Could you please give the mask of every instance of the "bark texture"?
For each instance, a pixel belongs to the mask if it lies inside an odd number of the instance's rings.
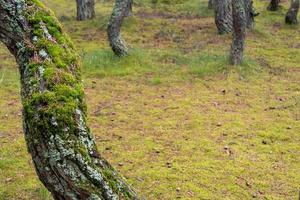
[[[245,39],[247,22],[245,8],[243,0],[232,0],[232,5],[233,25],[233,40],[231,48],[230,56],[230,60],[231,64],[236,65],[240,64],[241,63],[243,59],[243,55]]]
[[[280,0],[271,0],[269,6],[266,8],[270,11],[276,11],[280,8],[279,7]]]
[[[21,93],[23,108],[23,124],[27,146],[33,160],[37,174],[45,186],[52,194],[55,200],[106,200],[129,199],[138,199],[136,193],[125,183],[121,177],[98,152],[97,148],[86,122],[86,108],[82,83],[81,84],[80,65],[76,51],[72,43],[67,35],[63,33],[61,26],[51,11],[47,10],[39,0],[0,0],[0,41],[6,45],[10,52],[14,55],[19,66],[21,81]]]
[[[128,16],[128,13],[130,13],[130,9],[132,4],[132,0],[115,0],[115,5],[111,16],[109,21],[107,30],[109,42],[112,49],[114,53],[118,56],[124,56],[128,54],[128,49],[126,44],[122,37],[120,32],[123,21],[126,16]]]
[[[232,32],[233,28],[232,11],[232,0],[214,0],[215,2],[214,9],[215,7],[215,21],[218,31],[219,34],[226,34]]]
[[[298,22],[297,17],[299,9],[300,1],[300,0],[292,0],[291,3],[291,5],[287,13],[285,18],[285,22],[288,24],[297,24]]]
[[[232,5],[232,0],[214,0],[215,16],[215,21],[219,34],[225,34],[229,33],[233,31],[233,26]],[[258,15],[254,9],[252,0],[243,0],[242,3],[243,7],[245,11],[246,19],[246,26],[248,29],[252,29],[254,25],[254,17]]]
[[[77,20],[80,21],[81,21],[94,18],[95,17],[94,4],[94,0],[76,0],[77,4]]]

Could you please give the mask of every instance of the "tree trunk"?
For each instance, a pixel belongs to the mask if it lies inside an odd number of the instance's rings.
[[[258,16],[260,14],[255,12],[257,11],[254,10],[253,4],[253,0],[244,0],[244,6],[246,18],[246,28],[247,28],[251,30],[254,26],[254,17]]]
[[[94,18],[95,17],[94,4],[94,0],[76,0],[77,2],[77,20],[80,21],[81,21]]]
[[[299,9],[300,1],[298,0],[292,0],[291,3],[291,5],[287,13],[285,18],[285,22],[288,24],[297,24],[298,22],[297,17]]]
[[[121,36],[120,31],[122,23],[124,19],[128,14],[131,6],[131,0],[115,0],[115,5],[111,16],[109,21],[107,30],[109,42],[112,49],[117,56],[124,56],[128,54],[128,49],[125,42]]]
[[[126,12],[125,17],[127,17],[132,16],[133,12],[132,6],[133,4],[133,0],[129,0],[128,3],[128,7],[129,7]]]
[[[232,0],[214,0],[215,16],[215,21],[219,34],[225,34],[229,33],[233,31],[233,27],[232,6]],[[243,0],[242,3],[243,7],[246,12],[246,26],[248,29],[252,29],[254,25],[254,17],[258,15],[255,11],[253,7],[253,1],[251,0]]]
[[[215,2],[214,9],[215,7],[215,21],[218,31],[219,34],[226,34],[232,32],[233,27],[232,16],[232,0],[214,0]]]
[[[280,0],[271,0],[269,6],[266,8],[270,11],[276,11],[280,8],[279,7]]]
[[[21,92],[23,108],[23,124],[27,146],[33,160],[37,174],[45,186],[52,194],[55,200],[91,200],[134,199],[138,199],[136,193],[125,183],[121,177],[98,152],[97,148],[86,122],[86,108],[83,89],[81,81],[79,60],[73,45],[67,35],[63,33],[61,26],[51,11],[47,10],[39,0],[0,0],[0,41],[6,45],[10,52],[14,55],[19,66],[21,81]]]
[[[208,8],[210,9],[214,9],[214,0],[209,0],[208,3]]]
[[[230,60],[231,64],[236,65],[237,65],[241,63],[243,59],[243,55],[245,39],[246,30],[247,22],[246,12],[243,0],[232,0],[232,5],[233,25],[233,40],[231,48],[230,56]]]

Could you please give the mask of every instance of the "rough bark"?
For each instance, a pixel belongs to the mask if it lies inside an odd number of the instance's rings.
[[[298,22],[297,17],[299,9],[300,1],[298,0],[292,0],[291,3],[291,5],[287,13],[285,18],[285,22],[288,24],[297,24]]]
[[[95,17],[94,4],[94,0],[76,0],[77,4],[77,20],[80,21],[81,21],[94,18]]]
[[[232,13],[232,0],[215,0],[215,7],[214,5],[215,11],[215,21],[218,31],[219,34],[226,34],[232,32],[233,28]]]
[[[271,0],[269,6],[266,8],[270,11],[276,11],[280,8],[279,7],[280,0]]]
[[[210,9],[214,9],[214,0],[209,0],[208,3],[208,8]]]
[[[112,49],[117,56],[124,56],[128,54],[128,49],[125,42],[122,37],[120,31],[124,18],[128,15],[131,5],[132,0],[115,0],[115,5],[111,16],[109,21],[107,30],[109,42]]]
[[[230,59],[231,64],[236,65],[237,65],[241,63],[243,59],[243,55],[245,39],[246,32],[247,20],[246,13],[243,0],[232,0],[232,6],[233,26],[233,41],[231,46]]]
[[[233,31],[233,26],[232,5],[232,0],[214,0],[215,16],[215,21],[219,34],[225,34],[229,33]],[[246,14],[246,26],[248,29],[252,29],[254,25],[254,17],[258,15],[255,11],[253,7],[253,1],[251,0],[243,0],[242,3],[244,9]]]
[[[121,177],[98,152],[97,148],[86,122],[86,107],[80,73],[80,64],[74,47],[67,35],[63,33],[61,26],[53,14],[42,5],[39,0],[0,0],[0,39],[15,57],[18,64],[21,80],[21,93],[23,108],[23,124],[26,142],[34,163],[37,174],[45,186],[52,194],[55,200],[86,200],[138,199],[136,193],[125,183]]]

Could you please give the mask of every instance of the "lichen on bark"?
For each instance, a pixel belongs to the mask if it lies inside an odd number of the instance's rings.
[[[18,64],[21,77],[21,93],[23,108],[23,126],[28,150],[32,156],[37,173],[40,179],[55,199],[138,199],[137,195],[123,179],[98,152],[97,148],[86,122],[86,107],[80,71],[80,62],[70,38],[64,33],[60,24],[51,11],[45,8],[39,0],[0,0],[0,39],[15,57]]]

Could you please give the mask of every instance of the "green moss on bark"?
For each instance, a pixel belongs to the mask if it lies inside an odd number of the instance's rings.
[[[29,151],[32,155],[39,178],[50,191],[55,199],[117,199],[122,196],[131,199],[137,199],[135,194],[123,181],[109,164],[99,155],[93,138],[86,124],[86,105],[84,99],[84,94],[80,71],[80,62],[74,46],[69,38],[62,30],[61,26],[52,12],[48,10],[37,0],[27,0],[19,15],[9,21],[18,21],[8,25],[9,31],[13,32],[12,27],[17,28],[19,37],[7,44],[15,55],[20,66],[22,86],[22,98],[24,109],[24,130]],[[117,187],[111,187],[109,181],[110,177],[106,177],[101,170],[107,170],[114,174],[113,180]],[[5,9],[12,15],[16,14],[9,6]],[[16,43],[12,48],[8,45]]]

